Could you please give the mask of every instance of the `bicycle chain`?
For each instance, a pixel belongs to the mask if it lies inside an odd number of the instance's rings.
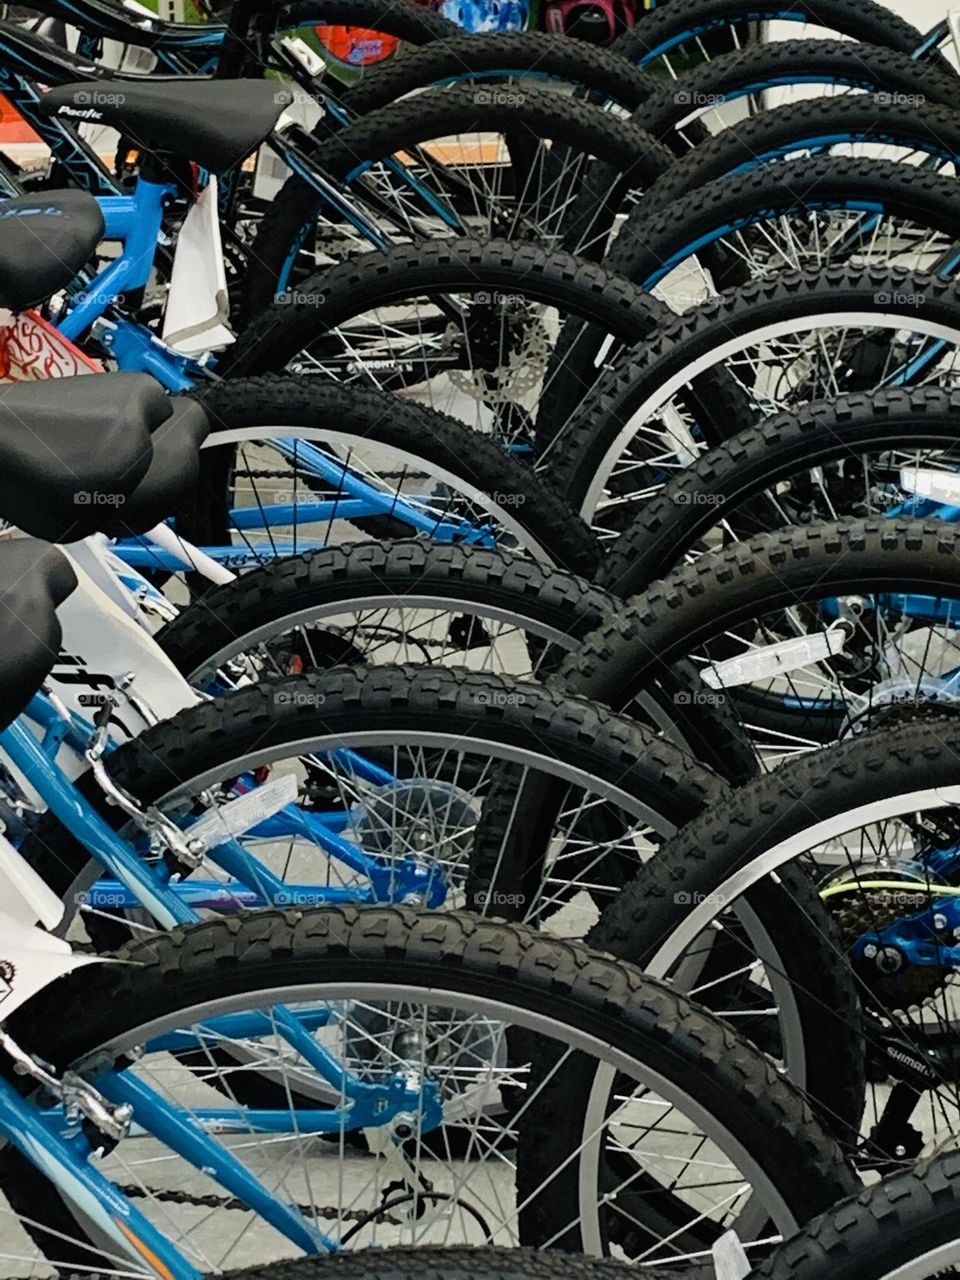
[[[197,1195],[181,1190],[144,1188],[137,1184],[117,1185],[117,1190],[130,1199],[151,1197],[162,1203],[170,1203],[204,1208],[249,1211],[249,1205],[235,1197],[222,1196],[212,1193]],[[318,1206],[292,1202],[292,1207],[305,1216],[319,1217],[328,1220],[359,1222],[369,1220],[371,1211],[339,1209],[334,1206]],[[402,1220],[384,1214],[382,1221],[395,1225],[402,1225]]]
[[[248,479],[283,480],[286,484],[290,484],[290,473],[266,470],[252,469],[237,470],[233,473],[237,477]],[[403,480],[411,478],[413,473],[409,469],[397,472],[377,472],[378,478]],[[309,482],[304,480],[304,488],[309,488]]]
[[[234,1197],[222,1197],[214,1194],[196,1195],[171,1189],[159,1190],[129,1184],[116,1187],[122,1194],[131,1199],[152,1197],[159,1202],[182,1204],[205,1208],[249,1211],[249,1206]],[[361,1224],[371,1219],[371,1211],[340,1210],[332,1206],[319,1207],[295,1202],[292,1206],[305,1216]],[[115,1280],[115,1274],[90,1272],[77,1273],[61,1272],[62,1280]],[[398,1226],[403,1225],[402,1221],[387,1214],[379,1215],[381,1221]],[[16,1280],[16,1277],[4,1277],[3,1280]]]

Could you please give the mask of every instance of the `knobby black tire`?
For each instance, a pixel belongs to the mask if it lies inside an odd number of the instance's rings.
[[[908,591],[960,599],[960,531],[945,522],[874,518],[784,530],[740,543],[677,570],[628,603],[614,622],[589,639],[556,680],[575,693],[621,708],[666,666],[687,656],[709,637],[750,618],[805,600],[862,591]]]
[[[156,633],[154,638],[178,669],[190,679],[210,673],[229,654],[240,652],[245,636],[317,606],[363,600],[363,608],[373,608],[375,600],[387,605],[416,608],[420,598],[439,608],[446,599],[452,611],[473,605],[484,611],[557,634],[559,648],[573,647],[587,636],[614,607],[615,599],[580,578],[502,553],[460,546],[433,546],[414,540],[389,543],[350,544],[272,563],[211,591]]]
[[[880,453],[884,448],[956,450],[960,442],[960,394],[932,386],[908,390],[900,389],[842,397],[831,403],[817,403],[763,422],[715,448],[669,483],[642,511],[633,525],[618,539],[600,569],[599,581],[620,596],[633,596],[667,574],[721,518],[726,520],[745,510],[759,494],[818,465],[845,458],[852,460],[858,450]]]
[[[901,592],[960,600],[960,536],[945,522],[874,518],[788,529],[748,540],[674,571],[628,604],[614,625],[602,628],[556,676],[572,690],[623,710],[630,699],[658,687],[673,663],[688,662],[701,646],[747,622],[779,610],[849,594]],[[744,745],[753,738],[743,720],[789,736],[802,730],[806,737],[824,744],[835,740],[845,721],[843,709],[784,710],[778,698],[745,690],[724,699],[743,710],[739,730]]]
[[[518,1248],[402,1247],[363,1251],[360,1255],[345,1251],[319,1259],[304,1259],[262,1267],[251,1267],[232,1273],[237,1280],[633,1280],[637,1271],[628,1264],[612,1260]],[[702,1268],[681,1271],[644,1268],[645,1280],[713,1280]]]
[[[409,55],[383,63],[343,94],[342,105],[359,117],[396,102],[415,90],[449,79],[468,80],[473,76],[501,72],[504,78],[547,77],[570,84],[631,111],[642,105],[658,86],[627,60],[608,50],[578,39],[535,32],[499,32],[468,35],[430,45]]]
[[[711,183],[701,191],[689,194],[670,211],[662,210],[647,219],[639,208],[628,219],[607,260],[606,267],[640,283],[661,274],[664,263],[673,262],[702,238],[717,234],[718,229],[745,226],[754,221],[802,214],[809,209],[842,207],[867,202],[880,206],[885,212],[950,236],[956,232],[960,196],[955,179],[889,161],[852,159],[826,156],[786,162],[782,165],[766,166]],[[653,205],[658,199],[657,191],[651,193]]]
[[[927,103],[951,108],[956,99],[956,76],[944,74],[935,67],[890,48],[838,40],[789,40],[755,45],[719,57],[701,67],[684,74],[677,83],[661,90],[643,104],[642,127],[680,156],[713,135],[681,125],[699,105],[737,97],[756,86],[820,83],[827,85],[840,84],[872,94],[881,93],[911,97],[921,95]]]
[[[954,1274],[960,1255],[956,1226],[960,1202],[960,1154],[949,1151],[919,1164],[916,1169],[895,1174],[815,1219],[802,1232],[776,1249],[753,1273],[757,1280],[886,1280],[913,1263],[917,1269],[908,1273],[915,1280],[929,1280]]]
[[[884,100],[884,95],[856,94],[788,104],[765,111],[701,144],[676,163],[670,174],[662,178],[643,206],[651,213],[671,207],[678,199],[744,167],[756,166],[766,157],[799,150],[801,146],[829,147],[838,134],[852,141],[906,147],[942,162],[955,162],[960,155],[960,125],[954,109],[928,104],[920,111],[916,105]],[[841,154],[848,142],[839,143]]]
[[[766,20],[801,13],[804,21],[866,43],[892,48],[910,55],[919,47],[923,37],[916,28],[875,0],[807,0],[786,4],[781,0],[693,0],[692,4],[668,4],[643,17],[633,28],[620,36],[613,46],[616,52],[638,63],[664,48],[674,47],[685,34],[694,36],[741,22]]]
[[[136,943],[121,953],[126,964],[84,968],[39,994],[11,1018],[8,1028],[17,1041],[60,1069],[143,1023],[146,1009],[153,1018],[234,994],[366,982],[414,987],[501,1001],[508,1022],[511,1009],[545,1017],[623,1053],[624,1068],[660,1074],[681,1096],[691,1096],[731,1135],[779,1191],[785,1219],[803,1222],[855,1188],[853,1177],[838,1150],[801,1099],[768,1062],[718,1022],[632,968],[569,943],[543,939],[522,928],[455,913],[420,913],[400,908],[343,908],[304,913],[268,911],[230,920],[221,919]],[[558,1124],[557,1101],[546,1086],[526,1112],[518,1149],[519,1183],[523,1191],[555,1174],[567,1157],[576,1172],[584,1125],[577,1120],[591,1080],[587,1055],[573,1054],[555,1082],[567,1090],[560,1113],[569,1123]],[[548,1240],[578,1202],[566,1176],[560,1176],[526,1207],[519,1222],[523,1244]],[[63,1009],[84,1009],[84,1018],[62,1017]],[[45,1210],[35,1201],[31,1217]]]
[[[347,128],[331,135],[323,120],[314,132],[319,142],[311,161],[331,182],[342,182],[362,164],[378,162],[432,140],[464,132],[480,132],[560,142],[568,149],[606,160],[618,174],[617,192],[606,191],[610,202],[622,200],[628,190],[646,191],[668,169],[673,158],[635,124],[591,104],[545,90],[524,88],[520,93],[498,94],[467,83],[435,88],[372,111]],[[314,225],[324,206],[315,189],[305,179],[292,174],[271,203],[250,250],[242,314],[251,321],[273,303],[292,245],[301,243],[305,228]],[[563,221],[565,236],[572,244],[577,230],[568,214]]]
[[[570,315],[562,330],[583,333],[593,348],[612,335],[616,344],[633,345],[655,331],[669,313],[660,302],[599,267],[570,254],[544,251],[535,246],[513,242],[454,240],[370,253],[317,274],[297,288],[302,300],[291,305],[276,305],[262,312],[224,359],[225,372],[233,377],[283,369],[323,334],[372,309],[413,298],[451,294],[463,296],[501,294],[527,299]],[[538,437],[549,437],[583,393],[582,383],[571,386],[561,359],[550,357],[546,376],[555,380],[543,393],[538,414]]]
[[[170,791],[172,780],[199,776],[247,753],[335,734],[348,739],[361,722],[370,730],[459,732],[463,743],[490,738],[608,779],[636,795],[669,826],[678,827],[719,793],[715,777],[669,744],[657,741],[643,729],[585,701],[572,700],[536,684],[441,667],[383,666],[330,671],[250,686],[189,709],[153,728],[111,753],[110,777],[145,804],[155,803]],[[68,915],[77,909],[79,895],[92,884],[97,871],[85,847],[48,813],[23,844],[22,854],[68,905]],[[119,829],[127,820],[107,799],[88,773],[76,785],[105,818]],[[490,687],[517,694],[514,699],[488,699]]]
[[[490,497],[493,508],[499,503],[529,536],[531,550],[539,548],[543,557],[560,567],[591,577],[600,557],[595,538],[552,488],[495,444],[444,415],[371,388],[278,376],[226,380],[199,392],[215,440],[216,432],[243,431],[254,441],[258,427],[283,425],[295,436],[297,427],[329,427],[422,456],[431,466],[440,467]],[[195,542],[207,542],[224,533],[225,478],[234,446],[222,445],[201,450],[201,478]]]

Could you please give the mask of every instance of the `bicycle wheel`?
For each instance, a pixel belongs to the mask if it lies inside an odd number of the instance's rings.
[[[757,1276],[778,1280],[930,1280],[953,1276],[960,1261],[960,1245],[956,1232],[960,1162],[955,1151],[936,1157],[922,1167],[889,1176],[853,1200],[847,1200],[806,1226],[802,1233],[778,1248],[757,1270]]]
[[[659,285],[682,303],[695,296],[690,273],[702,273],[694,259],[705,245],[724,246],[752,276],[772,276],[777,269],[839,261],[851,264],[882,260],[889,265],[922,269],[952,243],[948,207],[956,197],[956,184],[949,179],[885,161],[819,157],[730,177],[689,195],[679,207],[646,220],[635,216],[627,221],[609,257],[609,267],[650,288]],[[792,244],[775,232],[777,219],[801,220],[792,229]],[[770,223],[768,235],[750,237],[737,229]],[[839,225],[832,225],[831,210],[839,215]],[[862,213],[868,206],[875,218],[865,219]],[[809,228],[817,223],[817,235]]]
[[[733,125],[740,128],[744,118],[778,105],[809,98],[811,84],[823,97],[850,96],[852,90],[912,102],[920,96],[926,105],[951,106],[955,98],[955,78],[894,49],[849,41],[810,39],[763,43],[717,57],[704,66],[685,72],[675,84],[661,88],[643,104],[643,128],[679,156]]]
[[[130,1098],[137,1126],[96,1164],[99,1176],[135,1194],[139,1220],[156,1226],[155,1244],[210,1272],[229,1268],[240,1247],[247,1265],[324,1246],[519,1240],[542,1245],[563,1228],[593,1252],[604,1252],[619,1190],[630,1175],[613,1143],[631,1133],[633,1178],[642,1172],[649,1203],[678,1214],[684,1238],[706,1248],[732,1222],[753,1242],[750,1222],[782,1235],[854,1185],[835,1147],[770,1065],[709,1018],[616,963],[523,931],[455,915],[344,908],[314,913],[266,913],[235,922],[217,921],[138,944],[123,954],[132,964],[88,968],[35,998],[10,1021],[9,1033],[60,1071],[84,1063],[84,1078],[113,1102]],[[115,1225],[105,1241],[96,1234],[108,1215],[73,1211],[62,1189],[22,1202],[38,1186],[6,1148],[3,1184],[50,1258],[116,1272],[146,1274],[135,1246]],[[269,1068],[293,1090],[332,1067],[340,1067],[336,1108],[321,1112],[277,1106],[270,1115],[244,1115],[234,1101],[231,1081]],[[310,1145],[310,1129],[343,1134],[358,1123],[344,1102],[359,1084],[388,1103],[366,1131],[382,1138],[378,1155],[346,1155],[342,1144]],[[423,1133],[442,1129],[453,1115],[470,1118],[479,1153],[467,1180],[456,1164],[422,1152]],[[687,1142],[679,1158],[684,1168],[704,1174],[693,1195],[670,1172],[650,1109],[662,1116],[665,1104]],[[683,1248],[645,1213],[652,1235],[618,1246],[643,1261],[683,1257]],[[177,1158],[177,1136],[161,1126],[168,1116],[199,1130],[208,1164]],[[205,1089],[170,1056],[178,1040],[207,1058]],[[216,1117],[235,1122],[235,1138],[208,1134]],[[488,1105],[501,1088],[515,1101],[505,1114]],[[235,1196],[230,1172],[258,1180]],[[553,1110],[552,1090],[566,1088],[562,1119]],[[255,1198],[254,1213],[235,1211],[244,1196]],[[538,1210],[547,1200],[554,1215],[547,1225]],[[61,1016],[81,1007],[84,1018]],[[222,1067],[213,1052],[230,1054]]]
[[[950,714],[911,724],[909,717],[863,737],[793,761],[769,777],[754,782],[668,844],[611,907],[591,941],[599,946],[628,933],[651,974],[665,975],[691,962],[754,887],[789,865],[804,869],[816,885],[833,922],[824,939],[844,963],[861,1001],[870,1086],[856,1157],[861,1168],[882,1172],[911,1167],[918,1156],[955,1146],[960,1126],[955,1048],[957,1033],[952,925],[956,881],[951,859],[958,756],[957,718]],[[809,977],[780,947],[776,930],[770,948],[785,979],[802,991]],[[728,935],[728,964],[749,965],[748,951],[734,928]],[[782,920],[792,925],[797,915],[784,903]],[[835,1016],[826,1008],[822,1016],[831,1025]]]
[[[546,391],[551,350],[561,329],[586,329],[610,353],[652,332],[664,312],[661,306],[597,267],[566,254],[546,253],[531,244],[450,240],[431,245],[375,253],[320,273],[291,293],[288,305],[278,304],[262,313],[227,358],[230,376],[288,369],[304,379],[369,384],[397,392],[453,414],[481,432],[530,447],[540,399]]]
[[[568,499],[606,540],[629,529],[634,520],[645,524],[645,510],[663,486],[696,461],[699,454],[769,416],[849,391],[869,392],[903,383],[954,386],[960,347],[960,308],[955,285],[927,274],[898,272],[882,266],[865,272],[836,266],[824,272],[787,273],[775,282],[761,282],[730,292],[674,321],[603,374],[543,455],[543,467]],[[714,379],[714,395],[695,394],[704,377]]]
[[[706,550],[780,528],[847,516],[881,515],[901,509],[904,514],[936,514],[935,504],[918,497],[904,485],[919,474],[938,473],[950,484],[959,461],[960,408],[954,395],[931,386],[912,392],[898,390],[843,398],[829,404],[814,404],[797,413],[773,419],[712,450],[679,475],[652,500],[606,556],[599,572],[600,581],[623,596],[643,591],[671,567]]]
[[[323,141],[309,158],[310,168],[328,183],[339,184],[345,207],[340,216],[330,219],[318,188],[299,175],[289,178],[270,206],[251,249],[244,315],[253,319],[280,294],[296,288],[322,265],[368,250],[451,236],[526,240],[542,247],[586,251],[600,258],[612,218],[628,209],[668,168],[672,157],[633,123],[589,103],[526,85],[515,88],[464,84],[431,89],[373,112]],[[618,181],[595,194],[608,218],[574,224],[571,217],[572,202],[590,180],[589,162],[600,158],[613,167]]]
[[[549,671],[611,612],[616,601],[583,580],[499,553],[456,546],[430,547],[416,541],[348,545],[266,566],[205,594],[153,637],[178,669],[197,687],[209,690],[242,682],[350,664],[410,663],[457,664],[477,670],[526,678]]]
[[[208,847],[191,869],[175,860],[152,875],[151,893],[170,893],[196,910],[232,911],[265,903],[307,906],[339,901],[418,900],[430,906],[461,902],[473,831],[485,797],[502,761],[521,761],[532,775],[558,779],[567,798],[557,817],[555,840],[570,847],[562,893],[572,900],[586,885],[588,897],[571,911],[570,930],[589,927],[592,902],[610,894],[635,861],[717,794],[716,778],[647,731],[606,717],[602,709],[567,700],[534,684],[447,667],[342,668],[238,689],[159,724],[111,754],[109,775],[144,805],[155,805],[186,831],[201,821]],[[77,913],[94,921],[123,914],[123,929],[149,927],[134,895],[102,876],[85,847],[49,814],[39,820],[21,852],[66,903],[65,929]],[[112,805],[89,773],[77,784],[90,803],[138,850],[149,852],[135,824]],[[692,707],[687,722],[727,754],[736,746],[722,718]],[[267,785],[261,805],[230,803]],[[209,843],[227,831],[236,838],[224,851]],[[187,877],[179,887],[169,877],[177,872]]]
[[[518,88],[521,81],[534,88],[542,80],[595,96],[609,107],[631,111],[640,106],[657,87],[640,70],[614,52],[585,41],[538,32],[505,32],[468,34],[420,49],[401,59],[386,62],[343,94],[342,105],[357,117],[389,105],[426,86],[458,80],[482,79],[500,84],[505,81]]]
[[[956,174],[956,162],[960,152],[960,129],[953,109],[925,103],[924,96],[919,90],[901,101],[889,94],[860,94],[782,105],[766,111],[707,141],[676,163],[671,173],[659,182],[644,207],[651,213],[717,179],[786,157],[799,158],[803,153],[830,154],[850,158],[892,160]]]
[[[687,695],[708,706],[723,705],[740,723],[743,740],[752,742],[761,762],[770,767],[786,757],[859,732],[906,709],[917,714],[953,700],[952,669],[960,587],[952,561],[958,539],[946,522],[875,518],[784,530],[744,542],[675,571],[632,603],[624,615],[585,644],[565,672],[571,689],[624,710],[631,695],[655,687],[676,660],[694,664],[700,671],[700,688]]]
[[[717,51],[741,50],[749,38],[747,24],[770,21],[791,23],[799,36],[809,29],[815,34],[822,34],[822,29],[869,44],[891,48],[912,56],[923,40],[917,29],[874,0],[805,0],[801,3],[784,4],[781,0],[698,0],[691,4],[666,6],[644,17],[631,30],[620,36],[613,46],[616,52],[649,70],[675,80],[689,68],[716,56]],[[935,66],[941,61],[932,54]]]
[[[668,299],[677,310],[686,310],[725,287],[752,279],[774,280],[785,271],[839,264],[855,267],[880,265],[952,275],[956,261],[953,248],[960,202],[955,182],[947,177],[882,160],[847,160],[823,157],[763,167],[717,181],[648,219],[628,217],[606,261],[607,267]],[[577,401],[596,379],[604,356],[595,336],[573,328],[556,341],[540,413],[563,423],[566,406]]]
[[[436,541],[514,548],[542,561],[590,575],[599,557],[594,538],[556,494],[520,462],[457,423],[430,410],[369,389],[294,378],[264,377],[221,382],[201,392],[212,430],[201,453],[201,481],[188,511],[177,514],[180,531],[231,567],[246,568],[341,541],[356,540],[357,529],[383,537],[413,535]],[[123,558],[139,567],[172,572],[182,566],[156,549],[136,542],[119,545]]]

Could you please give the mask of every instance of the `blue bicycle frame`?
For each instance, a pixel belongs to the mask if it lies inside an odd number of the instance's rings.
[[[97,340],[123,370],[149,373],[171,392],[186,392],[208,377],[204,364],[175,352],[140,324],[116,313],[104,315],[121,293],[143,289],[150,277],[167,202],[177,193],[173,185],[140,179],[132,194],[99,197],[108,241],[120,241],[123,251],[74,295],[57,323],[61,333],[73,342],[93,327]],[[436,514],[418,501],[421,495],[389,492],[368,481],[346,464],[309,442],[290,438],[277,438],[271,444],[307,481],[317,482],[332,492],[333,497],[232,509],[229,524],[240,533],[309,524],[328,524],[335,520],[387,516],[403,521],[411,531],[441,543],[459,542],[488,547],[496,542],[491,526]],[[210,546],[201,548],[210,557],[236,569],[258,564],[280,555],[299,554],[324,545],[322,540],[297,539],[293,542],[272,540],[269,548]],[[190,565],[139,537],[118,542],[117,553],[134,568],[178,571]]]
[[[352,886],[284,882],[235,837],[207,850],[208,859],[225,873],[227,880],[182,879],[162,860],[148,859],[146,842],[133,846],[124,841],[85,799],[56,763],[56,756],[65,743],[78,753],[85,751],[94,727],[77,716],[67,720],[59,708],[43,694],[36,694],[24,715],[43,731],[41,739],[20,719],[0,733],[0,747],[53,813],[104,868],[108,878],[97,882],[84,898],[90,908],[105,910],[142,906],[165,928],[200,921],[201,911],[291,905],[324,905],[418,900],[430,907],[440,907],[446,899],[447,886],[441,869],[420,859],[370,855],[343,834],[351,820],[342,812],[312,812],[292,803],[249,829],[246,836],[254,840],[304,839],[314,844],[320,854],[343,865],[365,881]],[[375,786],[389,787],[395,783],[393,775],[350,751],[333,751],[334,760],[347,766],[354,776]],[[250,776],[237,780],[236,790],[251,791],[258,785]],[[358,809],[352,820],[361,820],[364,814]],[[190,826],[182,828],[189,839]]]
[[[437,1127],[444,1117],[434,1081],[411,1082],[402,1072],[379,1084],[358,1079],[313,1035],[331,1022],[331,1009],[320,1005],[294,1011],[284,1006],[227,1014],[155,1037],[144,1046],[148,1052],[194,1052],[230,1042],[280,1038],[343,1100],[340,1106],[286,1110],[225,1105],[181,1111],[131,1071],[105,1067],[89,1080],[110,1103],[129,1106],[136,1130],[149,1134],[255,1212],[301,1252],[313,1254],[336,1251],[338,1244],[298,1209],[273,1192],[212,1135],[219,1133],[329,1134],[386,1125],[400,1114],[417,1113],[424,1131]],[[46,1175],[68,1202],[80,1206],[122,1257],[132,1252],[165,1280],[199,1280],[201,1273],[92,1162],[95,1136],[80,1116],[27,1099],[0,1075],[0,1134]],[[43,741],[28,745],[29,731],[16,725],[0,734],[0,743],[50,803],[53,810],[105,865],[113,867],[162,924],[189,923],[200,918],[191,907],[152,879],[145,863],[118,838],[51,761],[62,741],[85,737],[80,724],[64,722],[47,700],[38,695],[28,713],[47,726]]]

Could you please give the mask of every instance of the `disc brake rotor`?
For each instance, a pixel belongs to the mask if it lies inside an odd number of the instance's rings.
[[[550,340],[546,327],[532,305],[518,301],[509,305],[503,318],[496,313],[476,318],[471,313],[467,337],[467,348],[473,367],[466,369],[452,369],[449,373],[451,384],[464,394],[491,407],[518,401],[537,390],[543,378],[550,351]],[[447,336],[452,341],[463,341],[463,333],[452,325]]]

